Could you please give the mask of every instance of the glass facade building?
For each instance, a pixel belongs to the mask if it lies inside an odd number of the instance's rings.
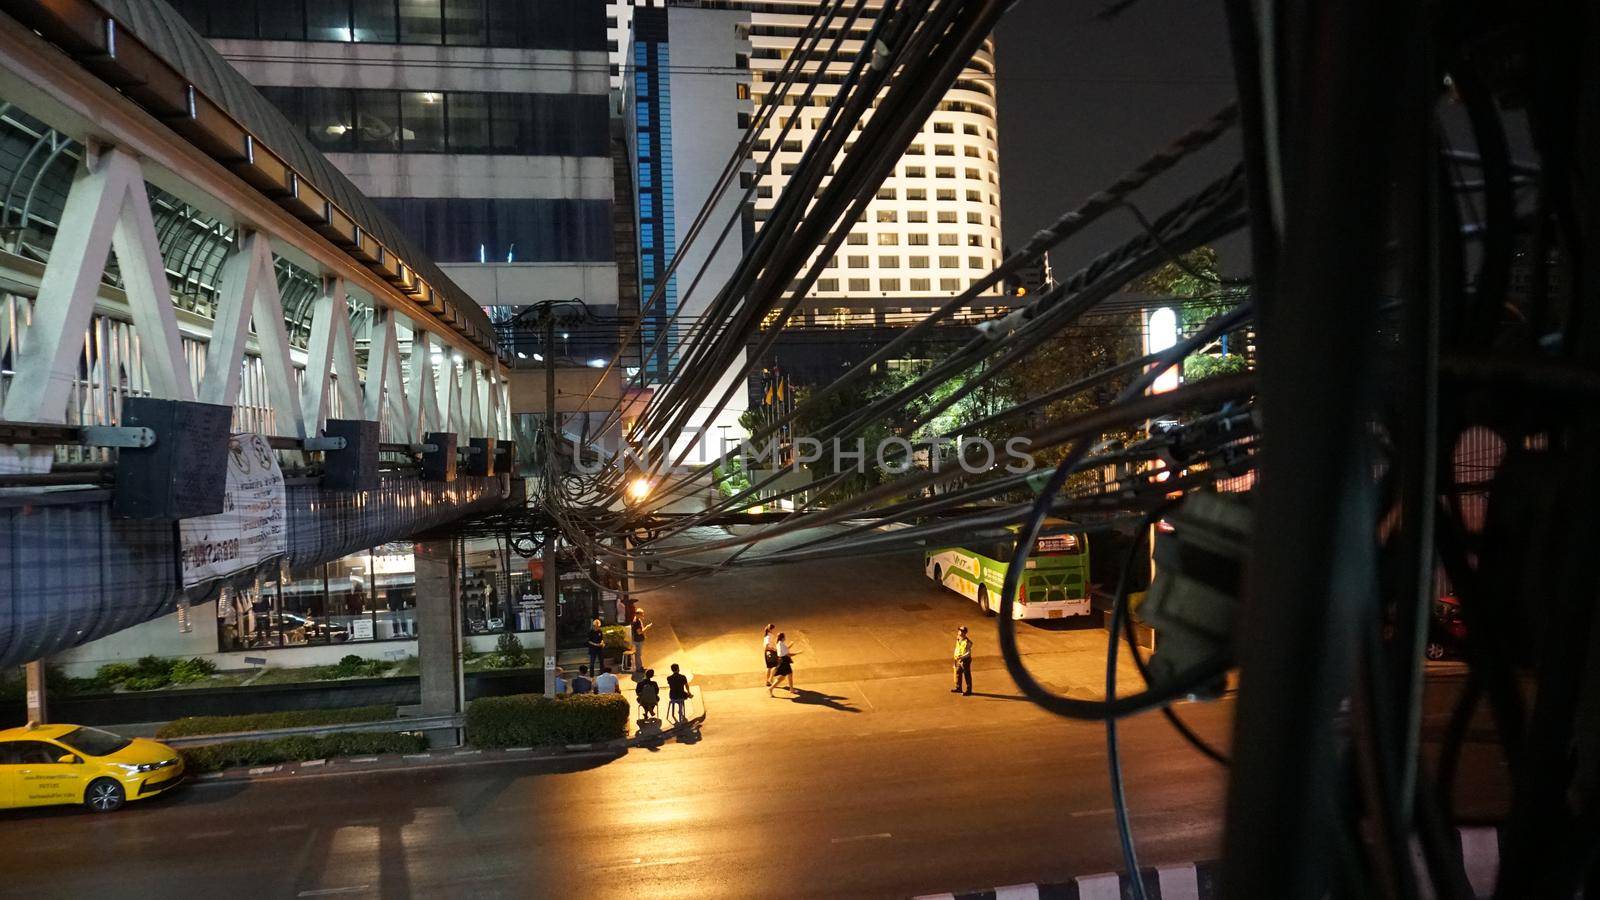
[[[247,590],[224,590],[215,607],[218,652],[252,651],[324,645],[351,645],[391,641],[414,641],[418,636],[414,545],[396,542],[300,571],[283,571],[258,578]],[[459,541],[457,547],[463,637],[536,633],[544,627],[543,584],[524,560],[495,541]],[[587,574],[569,562],[558,569],[562,631],[574,631],[596,611],[601,593]]]
[[[643,312],[642,347],[653,348],[665,330],[667,335],[660,348],[643,361],[647,379],[664,379],[676,347],[667,324],[678,308],[677,275],[666,272],[676,251],[675,216],[672,164],[672,118],[669,70],[670,56],[665,10],[650,10],[636,17],[631,66],[633,117],[629,133],[637,196],[638,241],[641,307],[660,290],[661,298]]]
[[[208,38],[520,48],[606,50],[606,36],[596,0],[170,0],[196,30]]]

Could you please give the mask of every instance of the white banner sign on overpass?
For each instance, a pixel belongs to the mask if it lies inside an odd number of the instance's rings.
[[[224,509],[220,514],[180,520],[183,586],[187,588],[248,569],[276,556],[287,554],[286,496],[284,479],[275,453],[262,435],[237,434],[231,436]]]

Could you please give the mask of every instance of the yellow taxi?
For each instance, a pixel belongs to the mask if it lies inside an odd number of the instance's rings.
[[[99,813],[119,809],[126,801],[153,797],[179,784],[185,768],[180,754],[163,744],[142,738],[130,739],[98,729],[73,724],[33,724],[0,731],[0,809],[79,803]]]

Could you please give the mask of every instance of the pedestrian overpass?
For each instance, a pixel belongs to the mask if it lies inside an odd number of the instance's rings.
[[[0,667],[26,663],[184,608],[219,590],[230,565],[314,565],[521,500],[507,453],[511,429],[504,373],[487,316],[166,4],[149,0],[0,0]],[[448,562],[432,563],[426,581],[451,587]],[[436,640],[449,641],[451,611],[439,603]],[[271,561],[251,554],[281,549]]]

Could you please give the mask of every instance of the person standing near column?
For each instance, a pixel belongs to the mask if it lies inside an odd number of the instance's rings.
[[[646,632],[652,625],[643,620],[644,609],[635,606],[629,626],[631,639],[633,644],[635,666],[640,669],[644,669],[643,650],[643,645],[646,639]]]
[[[953,654],[953,660],[955,683],[952,692],[971,695],[972,690],[971,666],[973,645],[968,636],[968,630],[966,626],[959,626]],[[963,680],[966,684],[963,691]]]
[[[603,667],[604,659],[604,639],[601,619],[597,617],[593,619],[587,638],[588,662],[591,672],[599,673]]]

